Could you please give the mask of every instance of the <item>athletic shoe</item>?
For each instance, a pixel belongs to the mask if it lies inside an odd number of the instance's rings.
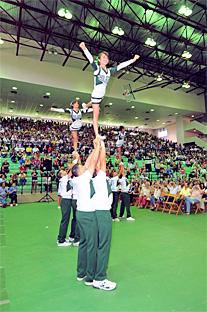
[[[60,243],[58,241],[58,245],[57,243],[58,247],[67,247],[71,245],[71,243],[64,241],[66,242]]]
[[[88,286],[93,286],[93,282],[86,282],[85,280],[85,285]]]
[[[68,241],[71,242],[75,241],[74,240],[74,238],[69,237]]]
[[[98,289],[107,290],[114,290],[116,287],[116,283],[109,281],[106,279],[102,281],[95,281],[94,279],[93,283],[93,287]]]
[[[10,207],[14,206],[12,205],[14,204],[10,204]]]
[[[61,209],[61,206],[56,207],[59,209]]]
[[[190,212],[187,212],[186,215],[190,215]]]
[[[83,111],[85,114],[87,110],[86,103],[82,103]]]
[[[79,246],[79,242],[74,242],[73,245],[74,247],[78,247]]]
[[[105,140],[106,138],[106,136],[97,135],[96,138],[99,138],[101,140]]]
[[[135,219],[131,217],[129,217],[125,220],[130,221],[135,221]]]
[[[119,216],[120,219],[125,218],[124,216]]]
[[[118,218],[111,219],[115,222],[120,222],[120,219],[119,218]]]
[[[18,206],[18,204],[15,205]]]
[[[77,281],[81,281],[85,279],[87,277],[85,276],[83,277],[77,277]]]

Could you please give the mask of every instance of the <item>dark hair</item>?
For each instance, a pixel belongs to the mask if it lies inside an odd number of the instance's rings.
[[[79,164],[75,164],[72,168],[72,177],[77,177],[78,175],[78,173],[79,169],[78,171],[79,167]]]
[[[72,108],[73,106],[77,101],[78,103],[78,100],[77,100],[75,100],[71,102],[70,105]]]
[[[120,126],[119,130],[122,131],[124,128],[124,126]]]

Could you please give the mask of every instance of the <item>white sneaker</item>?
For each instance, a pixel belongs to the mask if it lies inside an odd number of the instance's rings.
[[[115,222],[120,222],[120,219],[119,218],[118,218],[111,219]]]
[[[135,221],[135,219],[131,217],[129,217],[125,220],[130,221]]]
[[[79,242],[74,242],[73,245],[74,247],[78,247],[79,246]]]
[[[83,111],[85,114],[87,110],[86,103],[82,103]]]
[[[15,205],[18,206],[18,204]]]
[[[106,279],[102,281],[95,281],[94,279],[93,283],[93,287],[96,288],[104,290],[114,290],[116,287],[116,283],[114,282],[109,281]]]
[[[123,216],[119,216],[119,220],[120,219],[126,218]]]
[[[85,279],[87,277],[85,276],[83,277],[77,277],[77,281],[81,281]]]
[[[56,207],[59,209],[61,209],[61,206]]]
[[[97,135],[96,138],[99,138],[101,140],[105,140],[106,138],[106,136]]]
[[[93,286],[93,282],[86,282],[85,280],[85,285],[88,286]]]
[[[75,241],[74,240],[74,238],[69,237],[68,241],[71,242]]]
[[[57,243],[58,247],[64,247],[71,246],[71,243],[64,241],[66,242],[60,243],[59,242]]]
[[[10,204],[10,207],[14,206],[12,205],[14,204]]]

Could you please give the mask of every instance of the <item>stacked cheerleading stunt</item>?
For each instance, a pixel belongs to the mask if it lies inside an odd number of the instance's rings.
[[[70,106],[73,107],[70,109],[68,108],[64,110],[65,109],[59,108],[51,108],[51,111],[63,112],[68,113],[71,115],[72,120],[72,124],[70,128],[71,132],[73,137],[74,151],[77,152],[78,134],[78,131],[81,129],[82,125],[82,120],[81,122],[82,116],[82,112],[90,112],[93,110],[91,109],[86,110],[80,109],[79,108],[79,103],[76,99],[76,101],[71,102]]]
[[[106,52],[101,52],[98,57],[98,65],[95,63],[92,56],[86,47],[84,42],[80,43],[80,47],[83,51],[92,66],[94,70],[94,88],[91,95],[91,101],[87,105],[83,105],[84,109],[85,109],[92,105],[93,109],[93,124],[94,130],[96,137],[100,137],[99,135],[98,128],[99,106],[101,103],[106,91],[106,87],[111,75],[112,74],[128,66],[134,62],[139,58],[139,55],[135,55],[133,59],[127,61],[120,64],[116,67],[107,69],[109,68],[106,67],[109,61],[109,54]],[[106,139],[103,136],[102,139]]]

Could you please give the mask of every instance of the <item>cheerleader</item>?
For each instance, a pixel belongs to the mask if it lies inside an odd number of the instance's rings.
[[[116,141],[116,145],[118,152],[118,156],[121,163],[121,148],[124,143],[125,135],[126,137],[126,132],[124,126],[120,126],[118,137],[118,140]]]
[[[65,110],[61,108],[51,108],[51,111],[63,112],[68,113],[71,115],[72,121],[70,128],[73,138],[74,152],[77,153],[78,135],[78,131],[81,129],[82,125],[82,115],[83,109],[79,109],[79,103],[76,99],[76,101],[71,102],[70,106],[72,107],[71,109],[67,108]],[[92,110],[90,107],[87,111],[87,112],[91,112]]]
[[[108,69],[106,67],[109,61],[109,54],[106,52],[101,52],[98,56],[98,65],[95,63],[92,56],[86,47],[84,42],[82,42],[79,46],[83,51],[93,68],[94,72],[94,88],[91,95],[91,100],[88,104],[84,104],[83,107],[85,109],[92,105],[93,109],[93,124],[94,130],[96,137],[100,137],[98,131],[99,106],[101,103],[106,91],[106,87],[111,75],[112,74],[128,66],[134,62],[139,58],[139,55],[135,55],[133,59],[127,61],[120,64],[116,67]],[[102,140],[106,137],[101,137]]]

